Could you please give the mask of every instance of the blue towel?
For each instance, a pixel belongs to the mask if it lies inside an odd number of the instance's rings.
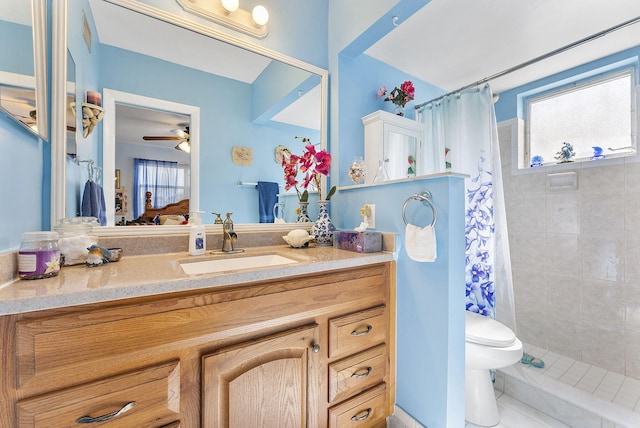
[[[273,182],[259,182],[257,184],[259,199],[258,203],[259,207],[259,223],[274,223],[273,207],[277,202],[277,196],[279,189],[278,184]]]
[[[89,179],[85,185],[82,199],[81,210],[81,216],[87,216],[96,217],[102,226],[106,226],[106,206],[103,188],[98,184]]]

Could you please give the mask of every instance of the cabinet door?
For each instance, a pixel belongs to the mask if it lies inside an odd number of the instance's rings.
[[[203,427],[235,428],[258,427],[264,428],[309,427],[318,427],[320,370],[319,359],[318,326],[314,324],[221,349],[203,357],[202,372],[203,393],[202,402]]]

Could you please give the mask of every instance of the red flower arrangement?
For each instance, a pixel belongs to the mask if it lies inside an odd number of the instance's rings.
[[[294,137],[299,138],[306,143],[302,156],[292,154],[288,148],[283,149],[282,166],[284,171],[285,191],[295,187],[300,202],[308,202],[308,187],[312,182],[318,193],[319,199],[322,200],[321,185],[321,175],[328,176],[331,168],[331,156],[325,149],[317,151],[308,137]],[[328,201],[337,189],[334,185],[325,197]],[[298,180],[298,173],[303,173],[304,177],[301,184]],[[305,190],[301,193],[298,187],[299,183]]]
[[[387,91],[386,86],[380,87],[378,91],[378,98],[388,95],[384,99],[384,101],[390,101],[394,104],[400,107],[404,108],[406,104],[410,101],[414,99],[415,95],[415,89],[411,81],[404,81],[400,87],[401,88],[396,87],[387,95]]]

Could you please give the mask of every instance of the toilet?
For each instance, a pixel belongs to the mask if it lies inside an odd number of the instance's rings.
[[[516,363],[523,357],[523,345],[512,330],[494,319],[466,310],[465,333],[465,419],[469,422],[481,426],[496,426],[500,420],[490,370],[507,367]]]

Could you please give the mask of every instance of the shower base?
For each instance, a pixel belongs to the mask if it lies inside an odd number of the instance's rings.
[[[584,428],[619,427],[640,428],[640,380],[635,379],[594,366],[526,344],[524,344],[524,351],[544,360],[545,365],[542,369],[520,363],[497,372],[496,377],[495,388],[540,411],[571,426]]]

